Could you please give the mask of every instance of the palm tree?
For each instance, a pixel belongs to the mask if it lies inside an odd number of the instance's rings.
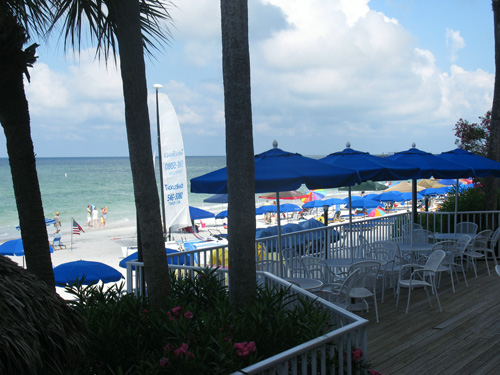
[[[170,292],[168,269],[162,228],[159,199],[154,168],[147,100],[147,89],[144,50],[150,52],[148,48],[155,47],[153,43],[166,41],[169,34],[164,21],[170,19],[165,3],[159,0],[59,0],[55,22],[64,18],[64,33],[66,41],[79,48],[82,24],[81,19],[87,19],[91,36],[96,39],[98,46],[98,55],[108,59],[110,52],[115,58],[118,47],[121,63],[121,72],[125,105],[125,117],[138,223],[142,247],[148,293],[152,306],[159,307]]]
[[[38,44],[33,44],[23,50],[24,45],[29,41],[28,29],[36,33],[42,33],[49,19],[51,0],[34,0],[26,3],[20,0],[3,0],[0,4],[0,120],[5,134],[14,190],[26,260],[28,270],[42,280],[55,291],[55,286],[41,196],[36,168],[36,162],[30,128],[30,119],[27,100],[25,95],[23,79],[25,75],[29,81],[28,68],[32,67],[36,60],[35,51]]]
[[[496,161],[500,161],[500,78],[498,74],[500,71],[500,0],[492,0],[492,4],[494,19],[495,51],[495,65],[496,69],[492,110],[490,128],[490,134],[487,153],[487,157]],[[486,207],[490,207],[494,210],[497,206],[498,184],[497,180],[490,176],[485,180],[485,199],[487,203]]]
[[[248,9],[247,0],[221,0],[222,48],[225,115],[226,121],[226,148],[228,191],[228,204],[229,276],[229,287],[230,299],[235,306],[243,306],[252,300],[256,294],[255,234],[256,230],[255,217],[254,171],[254,152],[253,145],[251,99],[250,65],[248,35]]]

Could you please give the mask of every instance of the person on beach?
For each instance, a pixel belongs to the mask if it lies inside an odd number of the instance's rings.
[[[91,207],[89,204],[87,207],[87,228],[90,228],[91,224],[91,220],[92,216]]]
[[[103,214],[104,208],[101,208],[100,223],[100,225],[101,229],[104,225],[104,221]]]
[[[56,250],[55,246],[59,246],[59,250],[63,248],[62,239],[62,232],[59,230],[61,229],[57,229],[53,236],[52,247]]]
[[[98,211],[96,207],[94,206],[93,205],[92,216],[93,224],[93,228],[97,228],[98,216]]]
[[[55,222],[54,225],[56,231],[59,231],[61,227],[62,224],[60,218],[60,214],[57,210],[54,217]]]
[[[105,206],[102,211],[103,225],[105,229],[106,226],[106,220],[107,216],[108,208],[109,207]]]

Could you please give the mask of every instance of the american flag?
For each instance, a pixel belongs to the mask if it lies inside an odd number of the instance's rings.
[[[81,235],[80,234],[80,232],[84,232],[83,228],[73,219],[73,234]]]

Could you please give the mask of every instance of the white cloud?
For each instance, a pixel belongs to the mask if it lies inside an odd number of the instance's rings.
[[[450,58],[452,62],[456,62],[457,58],[457,54],[459,50],[465,48],[465,42],[463,38],[461,36],[459,31],[455,31],[448,28],[446,30],[446,44],[450,54]]]

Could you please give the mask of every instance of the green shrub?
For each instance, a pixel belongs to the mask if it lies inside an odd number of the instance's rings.
[[[164,309],[151,312],[148,301],[123,293],[122,287],[113,287],[107,290],[96,286],[76,286],[67,289],[77,298],[72,304],[85,318],[91,334],[88,346],[79,363],[75,363],[68,369],[67,374],[227,374],[257,362],[321,335],[332,329],[331,320],[327,311],[319,308],[317,304],[292,296],[282,289],[259,288],[255,301],[244,309],[236,310],[230,307],[227,290],[217,278],[215,270],[204,270],[195,277],[178,279],[172,277],[172,294]]]

